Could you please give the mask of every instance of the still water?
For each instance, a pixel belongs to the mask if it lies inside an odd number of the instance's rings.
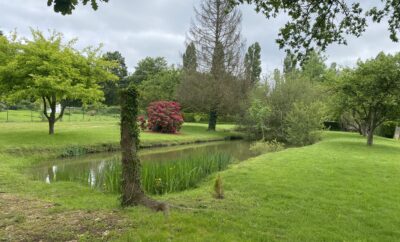
[[[39,166],[34,168],[29,171],[35,180],[41,180],[50,184],[59,181],[74,181],[88,184],[94,186],[96,182],[94,178],[104,172],[106,165],[113,163],[120,162],[120,152],[113,153],[103,153],[87,155],[77,157],[54,160],[43,163]],[[220,142],[213,142],[201,144],[187,145],[171,147],[153,148],[140,150],[139,155],[142,162],[166,162],[184,158],[194,155],[210,154],[215,153],[228,153],[237,161],[242,161],[257,155],[256,153],[250,151],[250,143],[243,141],[224,141]]]

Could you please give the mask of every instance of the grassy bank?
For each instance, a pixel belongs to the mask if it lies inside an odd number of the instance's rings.
[[[394,241],[400,240],[400,143],[392,140],[377,138],[374,147],[367,147],[363,138],[355,134],[328,132],[320,143],[302,148],[292,148],[276,153],[267,154],[232,166],[221,174],[225,187],[225,200],[217,200],[212,197],[212,188],[215,177],[211,177],[198,188],[157,197],[174,205],[168,218],[141,207],[122,210],[118,207],[118,196],[89,189],[76,183],[62,182],[50,185],[28,179],[18,171],[18,167],[22,167],[36,157],[28,156],[16,156],[2,152],[0,156],[0,190],[19,199],[40,201],[46,204],[40,214],[44,219],[38,221],[32,219],[25,210],[13,210],[5,215],[0,209],[0,221],[7,221],[5,225],[0,225],[0,236],[18,235],[18,231],[24,232],[27,237],[51,240],[52,238],[89,240],[100,239],[127,241],[281,241]],[[91,214],[83,217],[76,216],[79,223],[71,227],[86,228],[87,233],[67,229],[70,223],[62,219],[46,221],[47,217],[58,218],[80,213]],[[100,218],[108,218],[92,224],[86,225],[93,214]],[[119,218],[111,226],[105,221],[114,221],[115,217]],[[8,197],[1,202],[12,200]]]

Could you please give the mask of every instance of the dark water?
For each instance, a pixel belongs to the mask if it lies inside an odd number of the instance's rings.
[[[101,154],[88,155],[71,158],[60,159],[47,162],[38,167],[33,168],[29,171],[35,180],[42,180],[49,184],[58,181],[74,181],[86,183],[90,185],[95,185],[95,178],[105,170],[106,165],[113,163],[120,162],[120,153],[99,153]],[[210,154],[215,153],[228,153],[237,161],[242,161],[257,155],[249,150],[250,146],[250,143],[243,141],[226,141],[222,142],[213,142],[204,144],[188,145],[172,147],[168,147],[149,149],[144,149],[139,152],[140,157],[142,162],[166,162],[184,158],[194,155]]]

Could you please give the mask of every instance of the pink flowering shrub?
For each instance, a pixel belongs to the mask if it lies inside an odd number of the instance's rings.
[[[167,101],[156,101],[158,102],[153,102],[148,106],[147,111],[148,120],[147,123],[147,127],[151,130],[155,132],[170,133],[175,133],[179,131],[184,121],[182,115],[180,111],[181,108],[179,103],[175,102]]]

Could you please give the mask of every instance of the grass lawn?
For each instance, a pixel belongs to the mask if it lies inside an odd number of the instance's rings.
[[[108,144],[119,145],[120,134],[118,121],[92,121],[90,122],[57,122],[55,128],[55,135],[51,136],[48,135],[48,124],[45,122],[30,122],[24,123],[20,122],[14,123],[0,123],[0,149],[7,149],[22,148],[34,150],[35,149],[41,149],[70,146],[85,145]],[[180,133],[172,135],[168,134],[163,134],[148,132],[141,132],[142,145],[148,145],[162,143],[173,143],[220,139],[233,134],[232,131],[233,125],[226,124],[217,126],[217,132],[206,132],[207,125],[194,123],[185,123]]]
[[[6,192],[0,195],[0,238],[10,236],[23,236],[36,240],[66,240],[79,239],[83,241],[104,240],[131,241],[338,241],[400,241],[400,142],[376,137],[376,144],[372,147],[366,147],[364,138],[356,134],[333,132],[326,132],[321,142],[311,146],[300,148],[292,148],[279,152],[264,155],[233,165],[222,173],[226,198],[222,200],[215,200],[211,194],[215,176],[211,177],[195,189],[156,197],[173,205],[168,217],[142,207],[125,209],[119,209],[117,196],[88,189],[76,183],[62,182],[50,185],[40,182],[28,180],[22,173],[21,169],[35,159],[41,159],[38,154],[22,154],[18,155],[0,152],[0,192]],[[17,140],[16,130],[4,131],[2,125],[0,147],[7,147],[8,143],[3,134],[9,132],[10,142],[16,145],[37,145],[29,143],[35,138],[24,137]],[[78,134],[80,129],[76,127],[65,130],[59,125],[59,135]],[[111,135],[113,127],[111,124],[101,136],[112,140],[117,138],[117,134]],[[91,134],[86,142],[93,141],[95,136],[89,128],[83,127],[85,134]],[[45,138],[39,138],[37,142],[47,145]],[[62,139],[56,141],[66,145],[67,140]],[[33,126],[29,133],[37,134]]]

